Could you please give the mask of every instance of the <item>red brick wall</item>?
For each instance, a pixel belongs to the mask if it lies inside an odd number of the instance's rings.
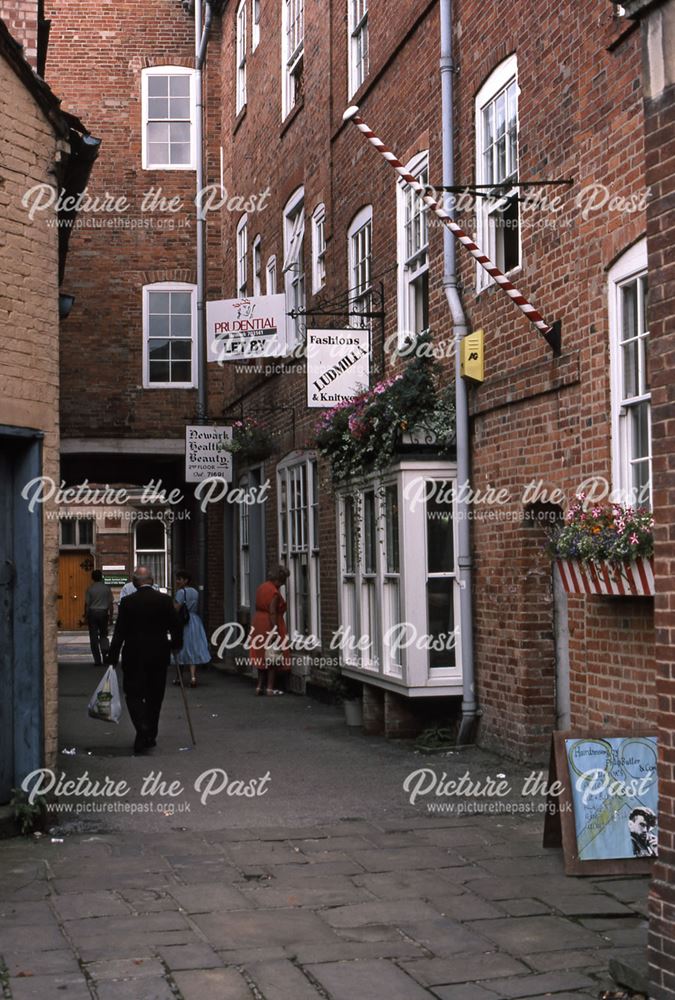
[[[38,0],[0,0],[0,16],[4,21],[14,38],[23,46],[25,58],[35,70],[37,65],[38,29]]]
[[[94,167],[88,189],[92,197],[107,193],[126,197],[131,207],[123,216],[131,225],[126,228],[90,228],[91,214],[79,217],[82,227],[71,234],[66,290],[76,296],[76,304],[62,331],[62,432],[64,437],[183,437],[183,426],[195,416],[197,390],[142,389],[142,285],[160,280],[195,281],[196,263],[194,205],[195,171],[143,170],[141,162],[141,69],[154,65],[194,66],[194,25],[178,0],[155,0],[141,5],[131,1],[102,6],[92,0],[75,0],[67,4],[46,2],[44,15],[52,20],[46,77],[73,113],[83,118],[91,132],[102,139],[100,156]],[[207,154],[206,182],[219,181],[218,20],[214,19],[213,58],[208,57],[204,80],[209,93],[206,116]],[[180,197],[182,208],[177,214],[140,212],[144,193],[160,186],[166,198]],[[211,260],[217,258],[220,241],[218,213],[210,213],[208,235]],[[220,412],[220,374],[218,369],[209,371],[212,392],[210,414]],[[219,268],[208,274],[211,298],[220,296]],[[105,221],[104,213],[97,213],[93,222]]]
[[[520,755],[541,752],[555,723],[554,656],[551,583],[541,531],[520,524],[523,488],[533,480],[571,496],[585,478],[596,474],[611,482],[609,352],[606,271],[616,257],[645,231],[643,213],[598,212],[585,221],[575,200],[580,189],[593,182],[605,183],[615,195],[627,195],[644,190],[639,38],[636,32],[613,19],[611,6],[602,0],[584,3],[512,5],[506,18],[496,0],[466,0],[457,6],[456,45],[461,71],[457,80],[457,179],[468,183],[475,175],[474,118],[476,93],[491,71],[512,52],[517,54],[519,88],[519,174],[524,179],[573,178],[574,186],[552,188],[548,194],[562,196],[562,209],[553,227],[522,222],[522,268],[514,279],[548,321],[562,320],[563,354],[554,361],[546,344],[496,286],[476,295],[475,263],[458,250],[469,326],[486,330],[486,383],[470,393],[474,487],[506,487],[512,499],[501,520],[474,522],[476,634],[479,697],[484,711],[481,738]],[[650,600],[637,601],[629,612],[622,601],[570,600],[572,725],[620,719],[640,725],[654,720],[653,647]],[[475,221],[469,216],[466,228],[474,233]]]

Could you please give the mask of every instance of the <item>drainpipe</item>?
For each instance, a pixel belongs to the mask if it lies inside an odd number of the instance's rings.
[[[461,489],[457,501],[457,538],[458,546],[457,557],[460,592],[460,644],[463,679],[462,718],[457,745],[465,745],[470,742],[479,711],[475,693],[473,645],[471,549],[470,526],[468,515],[469,504],[463,495],[466,491]],[[467,322],[459,294],[456,267],[456,241],[451,231],[444,226],[444,268],[443,285],[450,310],[455,341],[456,439],[457,463],[457,481],[460,487],[470,480],[470,449],[466,384],[460,373],[460,340],[468,334]],[[440,0],[440,64],[441,86],[443,186],[454,186],[454,144],[453,77],[455,71],[452,54],[452,0]]]
[[[203,115],[204,111],[202,71],[205,61],[213,13],[211,1],[207,0],[203,28],[202,23],[202,0],[194,0],[195,33],[195,73],[196,109],[195,132],[196,162],[196,203],[197,309],[197,350],[198,396],[196,419],[199,425],[208,423],[208,382],[205,303],[206,247],[206,218],[200,195],[204,185]],[[197,516],[198,583],[200,594],[200,610],[205,623],[207,618],[208,569],[207,514],[199,505]]]

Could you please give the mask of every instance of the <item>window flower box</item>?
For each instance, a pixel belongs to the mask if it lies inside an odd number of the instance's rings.
[[[564,589],[567,593],[578,594],[612,596],[653,596],[655,591],[652,559],[640,557],[630,562],[616,564],[605,561],[597,562],[572,559],[557,559],[556,562]]]
[[[612,596],[654,596],[653,556],[653,516],[647,508],[635,508],[618,504],[592,505],[588,503],[584,494],[579,494],[570,505],[563,523],[555,528],[551,537],[549,549],[556,561],[563,586],[567,593]]]

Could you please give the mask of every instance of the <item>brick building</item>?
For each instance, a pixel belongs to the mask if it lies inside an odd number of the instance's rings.
[[[650,996],[658,1000],[675,997],[675,863],[673,777],[673,731],[675,727],[673,707],[673,568],[672,525],[675,514],[675,496],[673,490],[673,369],[672,299],[673,277],[672,242],[673,220],[673,172],[668,162],[672,148],[675,101],[675,65],[672,42],[675,30],[675,3],[658,4],[644,0],[631,0],[625,11],[640,27],[642,50],[642,87],[645,115],[646,179],[652,193],[647,210],[647,241],[650,288],[649,312],[653,387],[653,408],[652,429],[654,473],[654,509],[656,521],[655,572],[657,587],[654,610],[656,677],[660,755],[660,811],[659,860],[655,866],[651,892],[650,927]]]
[[[160,587],[171,588],[173,569],[185,563],[196,573],[195,509],[184,479],[185,425],[197,422],[197,290],[195,216],[195,175],[197,127],[194,20],[179,0],[117,4],[101,9],[100,4],[79,0],[71,3],[45,3],[45,13],[52,23],[46,78],[104,140],[106,153],[93,171],[88,190],[91,201],[83,210],[72,240],[73,279],[70,286],[77,304],[61,338],[62,475],[67,485],[91,484],[92,488],[137,487],[138,501],[143,487],[155,483],[156,500],[129,504],[123,519],[114,502],[66,506],[61,533],[61,574],[69,593],[78,595],[60,608],[60,620],[65,627],[77,627],[88,569],[96,563],[113,582],[128,578],[135,562],[150,562]],[[206,182],[220,181],[219,66],[210,58],[205,65]],[[214,601],[222,602],[222,540],[209,539]],[[179,518],[168,517],[159,493],[177,489],[186,494]],[[209,221],[209,256],[220,257],[219,218],[214,212]],[[211,372],[211,412],[218,414],[219,373]],[[211,47],[216,46],[220,22],[214,20]],[[218,297],[219,283],[208,294]]]
[[[649,391],[643,383],[637,396],[622,384],[622,302],[634,303],[639,357],[645,352],[645,160],[638,32],[615,5],[532,4],[500,18],[496,5],[463,1],[454,12],[454,164],[457,184],[470,189],[457,214],[547,318],[563,325],[559,357],[459,249],[458,278],[469,328],[486,330],[485,380],[469,394],[472,487],[504,490],[507,503],[474,505],[472,516],[473,630],[481,741],[520,756],[541,756],[553,728],[618,726],[649,730],[656,722],[651,598],[565,597],[544,552],[543,516],[553,516],[590,477],[618,491],[650,486]],[[206,181],[219,186],[222,207],[209,213],[207,300],[284,293],[291,349],[303,343],[305,329],[371,326],[371,383],[406,369],[408,361],[393,350],[405,335],[430,328],[435,345],[452,348],[453,328],[446,300],[442,227],[423,215],[392,172],[341,115],[352,101],[417,177],[437,188],[442,182],[444,121],[439,71],[440,3],[399,3],[386,17],[365,3],[336,4],[242,2],[216,10],[205,74]],[[51,5],[53,47],[47,74],[105,137],[109,156],[93,175],[91,191],[124,194],[131,205],[123,225],[83,226],[73,239],[74,260],[93,261],[93,276],[74,288],[79,306],[63,338],[63,460],[67,480],[142,484],[152,477],[182,489],[183,426],[195,416],[195,357],[194,325],[183,338],[151,333],[193,315],[194,245],[188,208],[194,187],[191,108],[193,52],[191,5],[158,2],[141,12],[124,4],[90,18],[91,4]],[[316,448],[317,409],[309,408],[303,358],[237,359],[209,367],[209,421],[256,420],[267,438],[267,453],[236,456],[236,487],[269,485],[265,507],[226,504],[210,520],[212,624],[246,618],[266,567],[280,557],[291,565],[288,621],[292,631],[320,638],[317,656],[295,658],[296,688],[328,682],[339,658],[330,641],[340,627],[373,634],[379,653],[370,663],[342,657],[345,672],[364,681],[368,726],[398,735],[419,728],[431,705],[446,718],[457,711],[466,676],[461,650],[386,662],[381,641],[388,621],[410,620],[420,634],[457,627],[465,579],[449,537],[431,533],[402,497],[415,477],[443,484],[456,476],[453,452],[408,451],[391,471],[357,490],[336,490]],[[393,555],[377,554],[372,566],[351,562],[352,503],[373,521],[356,525],[355,535],[385,523]],[[170,584],[170,567],[194,555],[194,534],[174,527],[163,535],[163,583]],[[160,213],[142,212],[149,187],[182,201],[172,228],[159,229]],[[128,569],[143,548],[132,527],[125,560],[90,541],[97,560]],[[498,182],[507,199],[497,209],[470,192]],[[453,350],[441,350],[442,385],[453,382]],[[72,43],[77,56],[73,75],[65,51]],[[640,433],[632,444],[625,426],[632,420]],[[87,378],[96,386],[95,397],[80,390]],[[487,126],[501,117],[499,142]]]
[[[0,268],[3,278],[0,294],[0,345],[3,361],[0,383],[0,490],[3,515],[0,536],[0,647],[2,654],[0,802],[5,802],[27,772],[55,759],[57,730],[56,622],[54,613],[57,597],[58,528],[53,503],[30,505],[23,490],[37,476],[59,481],[59,378],[58,363],[60,302],[59,286],[65,263],[65,242],[56,225],[57,213],[30,215],[23,198],[36,186],[54,193],[59,185],[75,186],[88,170],[84,125],[60,109],[58,99],[33,70],[39,64],[37,4],[4,2],[0,3],[0,89],[4,97],[0,115],[0,205],[3,221],[3,238],[0,242]],[[89,154],[98,147],[92,139]]]
[[[457,4],[452,28],[458,73],[455,84],[455,170],[458,184],[469,186],[496,179],[484,174],[487,150],[477,124],[504,102],[510,148],[493,168],[509,178],[560,183],[523,190],[496,214],[473,198],[458,207],[466,228],[513,275],[548,321],[561,320],[562,350],[558,358],[466,254],[458,257],[460,287],[470,328],[486,330],[485,382],[470,391],[472,486],[504,488],[511,499],[497,511],[487,505],[472,512],[476,689],[482,712],[480,739],[518,755],[541,755],[552,728],[614,725],[649,730],[656,722],[651,598],[568,597],[554,586],[542,520],[556,512],[546,500],[557,489],[557,507],[592,477],[624,493],[630,462],[639,461],[648,490],[649,447],[644,454],[630,455],[620,441],[619,320],[615,308],[620,293],[638,298],[645,290],[644,151],[638,34],[618,10],[600,0],[581,9],[566,3],[554,11],[537,4],[511,11],[506,23],[494,4]],[[221,56],[223,137],[231,137],[226,183],[235,190],[243,175],[257,187],[275,179],[265,213],[243,213],[224,222],[224,286],[231,296],[285,290],[288,307],[304,307],[306,326],[347,326],[353,306],[359,234],[368,231],[368,261],[361,278],[378,295],[382,326],[373,321],[373,365],[383,364],[379,345],[403,331],[430,327],[435,343],[445,344],[452,332],[443,286],[442,239],[439,227],[428,223],[428,243],[409,261],[401,248],[406,209],[394,174],[341,117],[351,101],[410,169],[438,188],[441,182],[442,106],[439,79],[439,4],[398,4],[384,19],[376,8],[350,4],[347,23],[338,5],[232,5],[224,13]],[[322,500],[332,491],[324,465],[312,447],[316,411],[307,409],[305,373],[289,362],[277,374],[246,374],[246,364],[231,365],[230,411],[260,418],[274,437],[282,468],[273,476],[264,546],[269,559],[291,556],[290,625],[328,637],[349,618],[344,554],[337,553],[334,504]],[[367,681],[366,704],[376,728],[390,714],[392,733],[412,726],[413,685],[394,673],[349,670]],[[318,482],[319,514],[295,553],[287,546],[283,490]],[[461,664],[437,673],[427,663],[425,694],[460,694]],[[294,222],[301,206],[304,223],[300,253],[294,244]],[[406,364],[384,351],[385,370],[373,370],[374,378]],[[425,632],[431,610],[418,607],[416,624]],[[367,602],[368,574],[361,573],[360,598]],[[246,552],[234,575],[246,576]],[[447,381],[452,379],[452,359],[444,361]],[[244,604],[252,589],[239,583]],[[307,485],[307,508],[312,506],[312,487]]]

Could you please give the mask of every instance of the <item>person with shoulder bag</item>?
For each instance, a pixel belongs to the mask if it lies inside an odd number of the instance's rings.
[[[197,688],[196,666],[210,663],[211,655],[205,630],[197,609],[199,598],[198,591],[190,585],[191,577],[187,571],[181,570],[176,573],[176,593],[174,599],[174,603],[178,618],[183,628],[183,646],[175,657],[180,669],[188,665],[190,672],[190,687]],[[180,684],[177,679],[172,683]]]

